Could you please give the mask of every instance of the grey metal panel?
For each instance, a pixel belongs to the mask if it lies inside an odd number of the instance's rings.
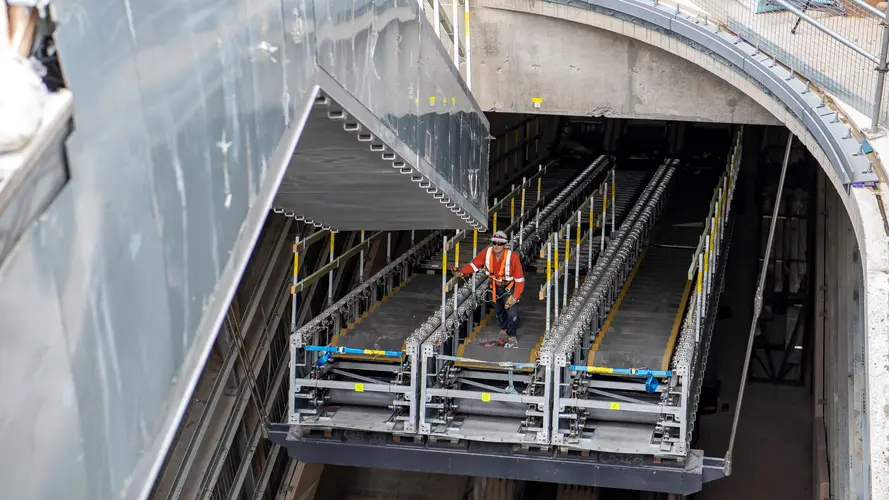
[[[315,61],[313,3],[306,0],[159,2],[149,4],[59,1],[54,4],[60,25],[57,38],[68,84],[75,97],[75,130],[68,143],[71,179],[38,222],[21,237],[36,242],[24,249],[58,284],[59,321],[47,331],[58,334],[68,349],[65,374],[46,374],[58,384],[70,381],[72,404],[64,439],[33,442],[34,457],[54,456],[52,467],[31,463],[31,471],[45,482],[30,498],[55,498],[57,489],[74,498],[145,497],[170,441],[291,154],[318,88]],[[21,321],[3,333],[30,334],[26,322],[47,319],[47,298],[41,296],[16,309]],[[41,422],[46,406],[26,404],[8,432],[19,433],[24,422]],[[23,384],[22,374],[2,366],[0,376],[14,384]],[[4,446],[0,461],[21,461],[21,450]]]
[[[6,498],[93,498],[93,489],[87,480],[88,462],[81,460],[90,444],[81,438],[83,406],[79,404],[68,354],[72,346],[66,341],[53,271],[39,262],[38,233],[32,232],[21,239],[0,272],[0,391],[4,395],[0,402],[0,479]],[[27,314],[36,304],[40,306],[39,314]]]
[[[52,330],[65,335],[71,371],[59,380],[72,382],[72,397],[81,416],[70,420],[67,432],[83,449],[66,448],[61,441],[33,449],[35,454],[52,452],[62,463],[51,468],[33,467],[48,485],[63,487],[74,498],[140,497],[151,484],[218,324],[266,211],[269,194],[277,183],[283,162],[271,158],[284,129],[283,76],[279,60],[263,58],[271,51],[246,50],[261,43],[282,46],[281,3],[251,4],[250,15],[237,5],[153,3],[149,9],[139,5],[84,2],[73,5],[63,1],[56,4],[60,25],[58,38],[68,82],[76,101],[76,130],[69,143],[71,180],[30,235],[42,231],[40,262],[58,281],[63,326]],[[19,310],[24,317],[45,315],[45,298]],[[77,481],[57,476],[59,469],[83,474]],[[282,150],[293,149],[294,131],[282,141]],[[27,409],[38,414],[47,410],[35,404]],[[272,27],[277,38],[264,34],[264,26]],[[83,496],[69,488],[83,483]]]
[[[0,154],[0,263],[12,249],[18,239],[50,203],[68,179],[65,151],[65,142],[72,128],[73,101],[71,93],[64,90],[49,95],[43,111],[42,123],[37,134],[23,150],[7,154]]]
[[[450,196],[449,187],[464,197],[483,215],[487,210],[487,174],[488,148],[487,139],[489,124],[442,46],[417,2],[413,0],[360,1],[354,4],[342,4],[328,0],[315,0],[318,66],[377,118],[389,127],[410,152],[395,151],[432,180],[432,176],[423,171],[423,159],[449,185],[435,184]],[[457,168],[457,152],[467,153],[467,163]],[[333,96],[352,112],[340,96]],[[322,85],[326,91],[335,91]]]

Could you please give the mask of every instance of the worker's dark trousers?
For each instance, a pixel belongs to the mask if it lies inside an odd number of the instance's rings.
[[[496,292],[497,298],[494,305],[496,315],[501,329],[505,329],[509,337],[515,337],[519,322],[518,304],[517,303],[508,309],[505,308],[505,303],[508,298],[512,296],[512,290],[507,291],[502,287],[498,286]]]

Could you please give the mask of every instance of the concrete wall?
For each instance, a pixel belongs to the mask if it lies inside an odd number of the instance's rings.
[[[863,457],[863,447],[868,438],[865,425],[867,402],[866,346],[860,330],[864,327],[863,300],[858,284],[863,280],[859,245],[851,222],[837,192],[829,186],[825,186],[820,193],[822,210],[818,222],[818,263],[815,338],[815,376],[813,387],[815,398],[815,418],[824,426],[815,430],[823,436],[815,435],[816,454],[820,437],[829,463],[826,478],[821,464],[816,461],[814,472],[816,487],[820,490],[828,479],[833,497],[843,497],[851,492],[863,491],[868,481],[867,471],[856,466],[857,461],[846,457]],[[871,425],[877,429],[885,428],[883,422],[876,420]],[[873,461],[886,460],[884,456],[873,456]]]
[[[766,110],[735,87],[699,66],[658,48],[623,36],[581,24],[538,15],[486,7],[485,0],[473,5],[471,33],[473,92],[484,110],[510,112],[542,112],[548,114],[578,115],[776,125],[781,123]],[[543,99],[537,108],[532,99]]]

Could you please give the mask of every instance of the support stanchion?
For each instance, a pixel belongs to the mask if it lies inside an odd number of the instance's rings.
[[[593,253],[594,219],[594,196],[590,196],[589,213],[589,218],[588,241],[588,251],[587,272],[590,272],[592,268]]]
[[[291,334],[295,334],[297,330],[298,295],[296,291],[299,279],[298,280],[299,260],[299,247],[300,237],[297,235],[294,242],[293,249],[294,256],[293,275],[291,292],[292,296],[291,319]]]
[[[554,268],[554,292],[553,296],[554,304],[553,302],[554,318],[558,318],[559,314],[559,242],[558,232],[555,232],[552,238],[553,242],[554,256],[553,264]]]
[[[497,231],[498,214],[499,210],[495,209],[493,216],[492,233]],[[498,201],[495,197],[494,204],[495,208],[496,207],[498,203]]]
[[[363,248],[360,252],[359,269],[359,283],[363,283],[364,279],[365,257],[365,251]],[[360,237],[361,243],[364,243],[365,239],[365,230],[361,230]]]
[[[333,293],[334,271],[332,268],[328,275],[328,288],[327,307],[330,307],[333,303]],[[335,259],[335,233],[331,231],[330,233],[329,246],[329,263],[332,264]]]
[[[452,349],[452,355],[456,356],[459,342],[459,323],[458,325],[451,343]],[[453,298],[453,310],[455,314],[458,308],[459,281],[455,280]],[[455,245],[454,256],[454,264],[455,268],[459,269],[460,244],[458,241]]]
[[[576,291],[579,285],[580,254],[581,232],[582,225],[581,210],[578,210],[576,218],[575,259],[575,268],[574,291]]]
[[[546,282],[545,289],[546,311],[546,326],[545,330],[546,334],[550,334],[551,322],[551,300],[552,292],[551,294],[552,276],[552,245],[551,241],[548,241],[546,247]]]
[[[562,303],[564,308],[567,308],[568,302],[568,285],[570,277],[570,273],[569,266],[570,262],[571,234],[571,223],[569,218],[565,231],[565,253],[564,270],[563,299]]]
[[[442,273],[442,287],[441,294],[442,292],[441,305],[441,325],[442,333],[446,334],[446,309],[447,275],[447,237],[443,235]]]
[[[611,229],[610,234],[613,235],[616,229],[615,224],[616,226],[616,168],[612,168],[612,177],[611,192],[612,200],[611,207],[612,205],[611,218]]]

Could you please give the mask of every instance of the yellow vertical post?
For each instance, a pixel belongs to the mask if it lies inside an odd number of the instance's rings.
[[[291,293],[293,296],[296,292],[296,285],[298,281],[299,258],[298,241],[298,236],[297,239],[297,243],[293,245],[294,260],[293,271],[293,285],[291,289]]]
[[[474,229],[473,240],[473,245],[472,258],[474,258],[477,254],[478,233],[478,231]]]
[[[446,332],[446,304],[447,282],[447,236],[443,236],[442,272],[442,285],[441,312],[440,321],[443,333]]]
[[[510,224],[514,223],[515,211],[515,197],[514,195],[511,199],[510,206]]]
[[[460,245],[459,241],[455,246],[454,265],[456,266],[454,267],[459,266]]]
[[[612,171],[611,195],[612,197],[612,213],[611,222],[612,220],[611,229],[611,234],[613,234],[616,229],[615,227],[616,223],[616,167]]]
[[[525,213],[525,204],[526,184],[527,180],[523,178],[522,183],[521,199],[520,210],[520,218],[523,218]]]
[[[592,265],[592,246],[593,242],[594,220],[594,196],[590,195],[589,212],[589,226],[587,238],[588,238],[588,251],[587,272],[590,272]]]
[[[496,211],[493,216],[493,232],[496,232],[497,230],[497,226],[498,214]]]
[[[537,191],[536,202],[539,202],[541,198],[541,189],[542,177],[538,175],[537,184]]]

